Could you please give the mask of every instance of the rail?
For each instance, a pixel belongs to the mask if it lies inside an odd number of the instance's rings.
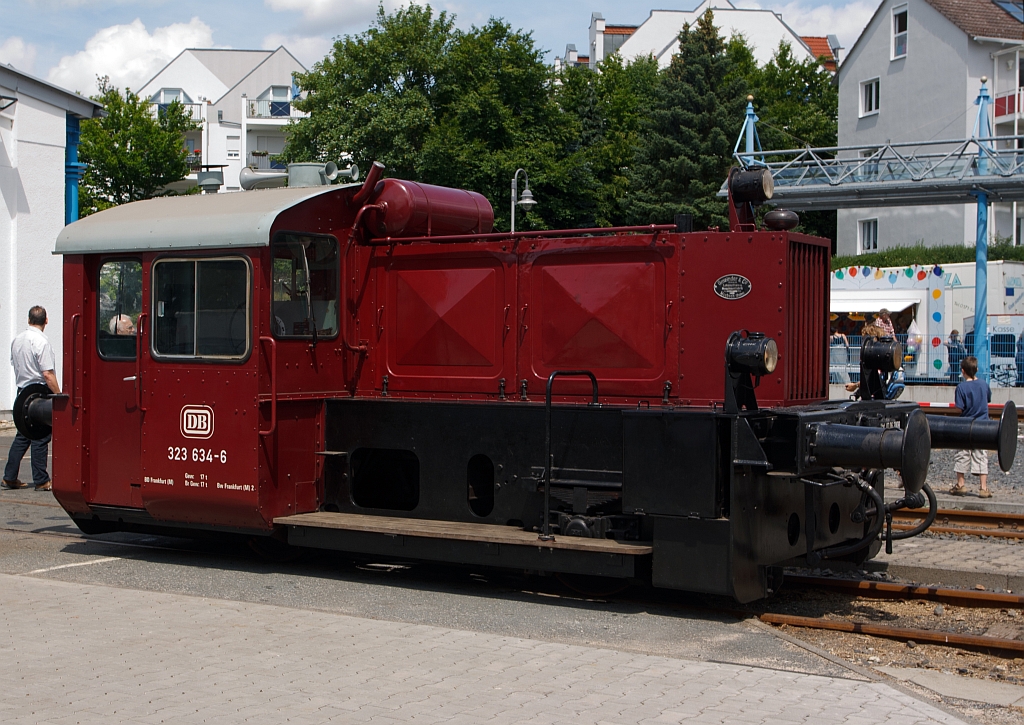
[[[908,585],[877,581],[787,574],[784,578],[784,586],[793,585],[806,588],[819,588],[857,594],[857,596],[880,599],[923,599],[952,605],[981,608],[1024,608],[1024,596],[985,591]]]
[[[950,646],[974,650],[1024,653],[1024,641],[999,638],[981,635],[969,635],[942,631],[897,627],[869,623],[840,621],[809,617],[771,613],[760,614],[760,621],[771,624],[862,634],[904,641],[911,640],[915,642]]]
[[[1024,539],[1024,514],[1001,513],[995,512],[940,509],[937,513],[935,522],[928,530],[934,533],[951,533],[975,536],[989,536],[999,538]],[[903,530],[911,529],[924,517],[925,513],[912,510],[901,510],[893,514],[893,528]]]
[[[795,148],[752,153],[737,150],[733,157],[741,168],[761,167],[770,169],[774,183],[773,201],[795,210],[958,203],[976,203],[975,194],[980,191],[988,193],[993,201],[1024,201],[1024,153],[1018,145],[1024,143],[1024,136],[1007,135],[868,145]],[[717,196],[728,196],[724,184]]]
[[[371,239],[368,244],[378,246],[386,246],[419,242],[455,242],[499,240],[564,236],[599,235],[636,232],[641,233],[674,232],[679,229],[673,224],[650,225],[572,229],[546,230],[511,232],[495,232],[483,234],[473,234],[408,237],[383,237]]]
[[[550,498],[551,478],[554,465],[553,455],[551,449],[551,440],[552,392],[554,380],[558,377],[587,377],[591,380],[593,397],[591,405],[595,406],[599,405],[599,396],[597,378],[590,370],[556,370],[549,375],[546,385],[545,408],[546,423],[545,434],[545,450],[546,448],[544,483],[544,504],[542,533],[537,537],[542,541],[551,541],[555,538],[550,534]]]

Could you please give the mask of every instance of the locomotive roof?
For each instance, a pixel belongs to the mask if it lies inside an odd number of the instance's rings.
[[[358,184],[267,189],[232,193],[163,197],[120,205],[86,217],[64,227],[57,238],[54,254],[80,254],[177,249],[229,248],[268,246],[270,239],[270,230],[277,216],[286,210],[314,197]]]

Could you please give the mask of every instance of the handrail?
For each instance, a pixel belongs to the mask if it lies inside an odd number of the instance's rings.
[[[483,234],[440,235],[436,236],[404,237],[391,237],[373,238],[366,244],[374,246],[388,246],[399,243],[404,244],[416,242],[454,242],[477,241],[563,236],[607,234],[634,232],[674,232],[678,228],[673,224],[652,224],[648,225],[610,227],[510,232],[495,232]]]
[[[272,435],[276,429],[277,417],[277,379],[276,358],[277,354],[276,341],[272,336],[260,336],[258,341],[270,343],[271,355],[270,369],[271,385],[271,396],[270,400],[271,408],[271,417],[270,428],[265,431],[261,429],[258,430],[259,435],[264,436]]]
[[[142,404],[142,382],[141,365],[142,355],[144,348],[145,322],[148,318],[148,313],[141,312],[137,320],[137,339],[136,362],[136,378],[135,382],[136,390],[136,401],[137,409],[144,414],[147,410]]]
[[[78,324],[81,317],[81,313],[74,313],[71,318],[72,326],[71,354],[70,389],[70,397],[72,409],[76,409],[80,408],[80,404],[76,402],[77,385],[76,381],[77,373],[77,352],[78,330]]]
[[[551,427],[552,389],[555,378],[561,376],[588,376],[592,384],[593,397],[591,405],[598,405],[598,385],[595,375],[589,370],[556,370],[549,375],[546,386],[545,409],[546,418],[545,441],[546,448],[543,523],[542,532],[538,538],[542,541],[551,541],[555,538],[550,534],[550,498],[551,476],[554,466],[553,455],[551,451]]]

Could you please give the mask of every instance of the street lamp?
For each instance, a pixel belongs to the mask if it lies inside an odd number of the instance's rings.
[[[511,186],[511,232],[515,233],[515,219],[516,205],[522,206],[527,212],[538,203],[533,197],[533,195],[529,188],[529,183],[528,176],[523,168],[516,169]],[[518,176],[521,171],[524,175],[525,185],[521,198],[517,199],[518,192],[517,183]]]

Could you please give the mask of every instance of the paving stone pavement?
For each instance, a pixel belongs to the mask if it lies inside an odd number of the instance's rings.
[[[265,605],[62,582],[29,576],[0,575],[0,657],[5,675],[0,694],[0,720],[4,725],[84,723],[303,723],[348,722],[476,724],[619,723],[891,723],[910,725],[963,721],[880,682],[834,678],[753,667],[677,659]]]
[[[923,536],[894,543],[892,555],[886,555],[884,549],[870,562],[868,568],[885,570],[895,575],[925,583],[941,583],[946,585],[972,587],[979,583],[988,588],[1024,591],[1024,541],[1017,543],[979,539],[945,539]]]

